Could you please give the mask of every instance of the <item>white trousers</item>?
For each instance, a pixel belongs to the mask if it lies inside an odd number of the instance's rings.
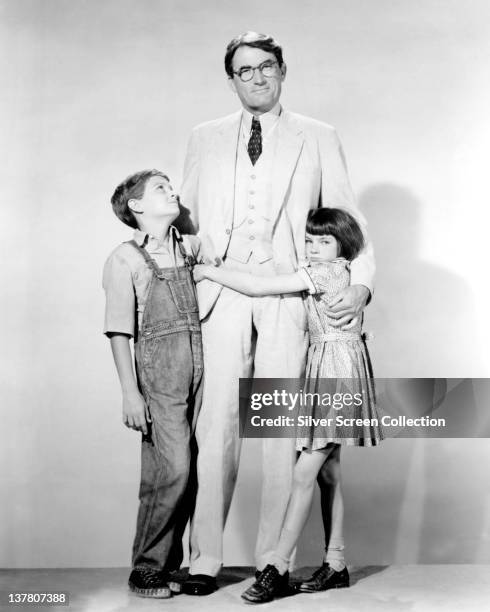
[[[304,318],[304,307],[299,296],[270,296],[253,299],[224,287],[214,307],[202,324],[202,333],[204,356],[204,378],[203,399],[196,430],[199,451],[197,464],[198,490],[195,511],[190,531],[191,551],[190,573],[217,576],[223,561],[223,532],[233,493],[238,470],[241,446],[238,407],[240,377],[275,378],[298,378],[303,375],[308,341]],[[255,558],[257,568],[261,570],[271,559],[279,538],[289,499],[295,458],[294,439],[277,439],[263,439],[263,472],[261,504]],[[257,272],[257,266],[234,263],[234,267]]]

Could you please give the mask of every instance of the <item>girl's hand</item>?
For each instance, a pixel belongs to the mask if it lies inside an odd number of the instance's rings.
[[[193,271],[193,276],[194,280],[196,283],[208,278],[208,274],[209,268],[213,267],[205,264],[201,264],[199,265],[194,266]]]

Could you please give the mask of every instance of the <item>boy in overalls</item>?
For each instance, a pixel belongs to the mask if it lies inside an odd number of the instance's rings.
[[[157,170],[147,170],[131,176],[118,186],[111,199],[113,210],[119,219],[135,229],[133,240],[119,245],[108,258],[104,268],[103,284],[106,294],[105,333],[109,338],[123,394],[123,422],[130,428],[142,432],[141,481],[139,496],[140,500],[129,581],[130,590],[144,597],[167,598],[173,594],[169,586],[171,572],[179,568],[182,558],[182,534],[192,508],[195,486],[191,458],[194,454],[193,428],[199,408],[203,363],[199,317],[191,268],[199,251],[199,240],[193,236],[181,236],[172,223],[179,214],[178,198],[165,175]],[[134,336],[135,371],[133,365],[130,347],[130,338]]]

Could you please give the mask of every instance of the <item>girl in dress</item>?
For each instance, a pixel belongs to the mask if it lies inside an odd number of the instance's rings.
[[[282,593],[287,586],[289,561],[309,514],[317,475],[327,460],[331,466],[330,471],[334,476],[334,501],[322,505],[324,525],[330,525],[330,533],[326,533],[327,547],[337,550],[337,558],[323,563],[310,579],[300,584],[299,588],[303,593],[350,585],[343,556],[342,520],[343,516],[343,505],[338,478],[341,445],[374,446],[383,438],[380,428],[376,426],[376,412],[372,370],[369,357],[361,330],[361,320],[355,320],[343,329],[333,326],[328,314],[328,304],[350,281],[349,263],[362,251],[364,243],[363,234],[356,220],[346,210],[331,208],[320,208],[309,213],[306,226],[306,256],[310,264],[294,273],[264,277],[208,265],[195,266],[194,280],[208,279],[250,296],[259,296],[307,291],[307,308],[310,342],[307,358],[305,392],[322,393],[322,379],[342,379],[350,395],[361,394],[362,402],[359,406],[343,407],[341,414],[350,418],[363,418],[369,424],[358,427],[327,427],[308,425],[297,429],[296,448],[300,453],[294,469],[292,490],[285,520],[273,561],[258,576],[256,581],[241,597],[250,603],[263,603]],[[327,416],[323,406],[313,405],[300,405],[298,415],[315,418]],[[330,536],[335,530],[335,542]]]

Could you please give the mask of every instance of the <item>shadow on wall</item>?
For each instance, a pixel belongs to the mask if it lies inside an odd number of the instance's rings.
[[[420,257],[420,239],[422,231],[427,231],[422,222],[423,205],[410,190],[391,183],[381,183],[369,187],[360,196],[360,206],[367,219],[376,253],[377,269],[375,297],[367,315],[367,325],[374,328],[375,338],[372,349],[375,375],[380,376],[435,376],[446,377],[475,376],[478,372],[479,346],[473,295],[464,279]],[[388,450],[393,471],[389,479],[381,464],[377,466],[383,476],[385,493],[378,492],[392,510],[391,517],[385,515],[385,525],[392,536],[392,562],[445,563],[451,562],[470,563],[475,561],[482,530],[488,494],[488,478],[481,473],[481,453],[474,453],[484,440],[393,440],[383,448],[381,456]],[[468,428],[460,434],[476,435],[469,421]],[[470,406],[460,405],[470,417]],[[430,229],[436,239],[439,227]],[[482,552],[485,559],[489,550]]]
[[[370,346],[376,376],[455,377],[477,375],[479,354],[478,331],[475,327],[474,299],[468,286],[462,278],[447,270],[420,258],[419,247],[421,232],[425,230],[422,221],[423,205],[409,189],[388,183],[379,183],[369,187],[360,195],[360,207],[368,221],[370,235],[375,248],[377,266],[375,296],[366,313],[366,330],[375,332],[375,340]],[[439,227],[430,230],[435,237]],[[471,267],[471,256],[467,264]]]

